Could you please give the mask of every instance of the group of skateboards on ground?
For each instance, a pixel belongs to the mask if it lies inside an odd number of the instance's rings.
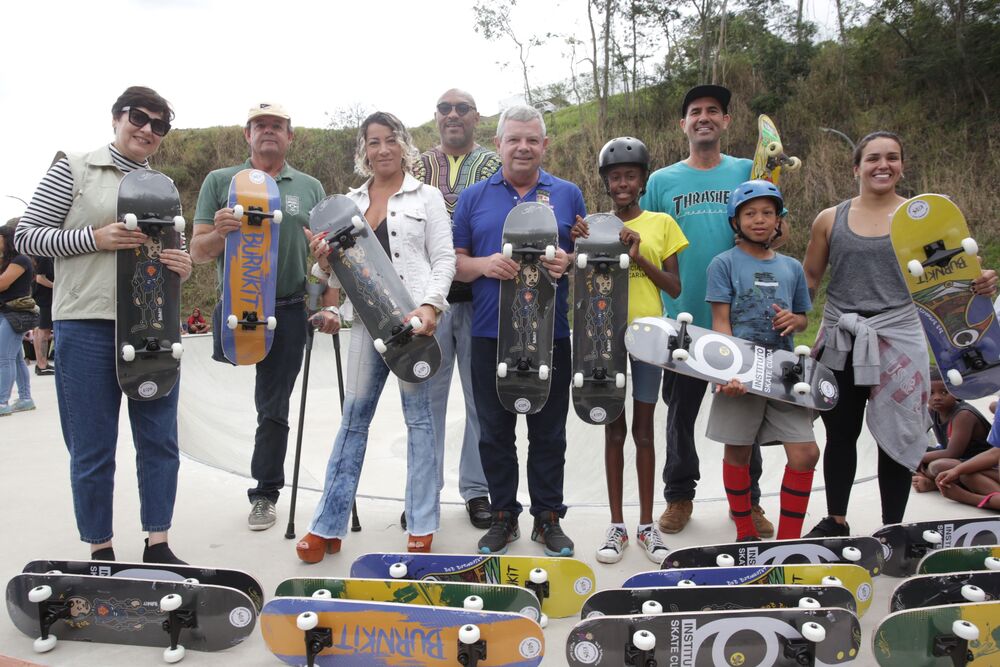
[[[635,574],[618,589],[597,591],[592,569],[577,559],[504,555],[366,554],[352,564],[349,579],[287,579],[268,602],[259,583],[244,572],[194,567],[106,562],[34,561],[7,584],[7,612],[40,653],[55,648],[57,638],[163,647],[166,662],[178,662],[186,650],[227,650],[252,634],[258,618],[267,647],[288,664],[537,665],[546,651],[542,628],[549,617],[581,616],[568,638],[564,658],[571,665],[829,665],[855,660],[862,640],[858,621],[872,600],[872,575],[907,577],[893,592],[889,613],[872,637],[872,651],[881,665],[999,665],[1000,651],[1000,546],[1000,519],[969,519],[885,526],[870,537],[823,538],[694,547],[671,551],[658,571]],[[831,372],[811,358],[809,347],[777,351],[691,325],[691,317],[627,319],[629,254],[620,237],[623,223],[611,214],[588,215],[588,234],[575,242],[573,401],[578,416],[593,424],[609,424],[625,409],[626,351],[642,361],[718,383],[740,378],[748,391],[819,410],[833,408],[839,393]],[[922,195],[905,202],[893,217],[892,240],[949,392],[965,399],[997,391],[1000,334],[989,299],[973,296],[968,283],[980,274],[976,246],[957,207],[940,195]],[[177,190],[165,175],[140,169],[123,177],[119,192],[119,219],[150,237],[141,248],[118,252],[117,339],[119,379],[126,394],[138,400],[156,399],[172,389],[179,369],[179,280],[159,263],[160,250],[179,246],[184,226]],[[506,408],[521,415],[539,411],[549,394],[556,287],[540,260],[554,255],[558,242],[556,221],[548,206],[526,202],[513,208],[504,225],[502,253],[519,264],[515,279],[501,283],[496,390]],[[436,372],[442,357],[434,337],[412,335],[421,323],[401,319],[416,307],[355,204],[336,194],[315,207],[309,221],[313,232],[326,232],[332,268],[390,370],[405,382],[423,382]],[[226,240],[223,280],[223,351],[236,364],[254,364],[267,354],[274,331],[275,271],[281,215],[275,182],[265,172],[247,169],[233,177],[229,204],[244,224]],[[772,181],[798,161],[785,156],[772,122],[763,115],[755,170]]]

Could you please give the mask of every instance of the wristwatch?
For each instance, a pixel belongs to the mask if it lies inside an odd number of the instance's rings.
[[[340,312],[338,307],[336,306],[328,306],[321,309],[322,311],[329,312],[335,315],[339,316]]]

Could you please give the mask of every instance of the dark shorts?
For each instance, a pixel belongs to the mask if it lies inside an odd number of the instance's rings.
[[[39,323],[37,328],[50,330],[53,328],[52,311],[51,304],[39,304],[40,314],[39,319]]]

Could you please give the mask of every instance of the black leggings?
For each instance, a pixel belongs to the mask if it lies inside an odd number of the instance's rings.
[[[834,371],[841,392],[837,405],[831,410],[821,413],[827,436],[823,461],[828,515],[846,516],[857,467],[857,441],[861,432],[866,405],[871,388],[854,384],[853,369],[849,360],[844,371]],[[883,524],[898,523],[902,522],[910,491],[912,473],[909,469],[893,460],[878,446],[878,480],[881,500]]]

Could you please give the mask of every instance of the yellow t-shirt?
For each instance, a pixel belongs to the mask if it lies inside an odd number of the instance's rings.
[[[639,250],[641,255],[659,268],[667,258],[685,249],[689,242],[674,219],[668,214],[644,210],[638,217],[624,223],[624,226],[637,232],[641,239]],[[629,271],[629,322],[639,317],[657,317],[663,315],[663,305],[659,289],[646,275],[637,262],[632,262]]]

